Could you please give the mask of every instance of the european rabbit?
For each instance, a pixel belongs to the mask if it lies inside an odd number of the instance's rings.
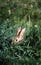
[[[21,42],[24,38],[24,35],[26,28],[21,29],[21,27],[18,28],[18,29],[15,37],[12,37],[12,43],[17,43]]]

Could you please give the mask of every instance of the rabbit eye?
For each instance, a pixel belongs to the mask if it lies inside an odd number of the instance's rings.
[[[16,40],[17,42],[17,39]]]

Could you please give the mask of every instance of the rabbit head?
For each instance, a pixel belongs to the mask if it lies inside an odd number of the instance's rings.
[[[13,42],[17,43],[22,41],[24,37],[24,35],[26,28],[21,29],[21,27],[19,27],[17,31],[16,36],[12,38],[12,42]]]

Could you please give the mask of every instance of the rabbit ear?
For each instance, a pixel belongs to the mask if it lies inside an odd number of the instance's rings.
[[[19,36],[18,41],[19,42],[23,40],[24,36],[24,35],[26,28],[23,28]]]
[[[21,31],[21,27],[19,27],[16,34],[18,36],[19,35]]]
[[[20,34],[20,37],[23,37],[25,32],[26,28],[23,28]]]

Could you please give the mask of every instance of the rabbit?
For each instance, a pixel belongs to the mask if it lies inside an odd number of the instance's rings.
[[[23,30],[20,26],[18,29],[15,37],[12,37],[12,43],[19,43],[24,39],[24,35],[26,28],[23,28]]]

